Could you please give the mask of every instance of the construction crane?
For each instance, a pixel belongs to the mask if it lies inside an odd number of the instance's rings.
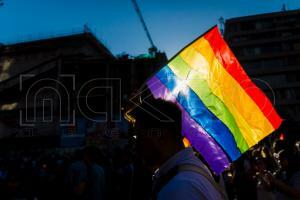
[[[149,48],[149,52],[153,57],[157,53],[157,49],[155,45],[154,44],[148,29],[144,20],[142,14],[136,1],[137,0],[131,0],[133,4],[135,10],[140,20],[140,22],[141,22],[147,37],[150,43],[151,47]]]

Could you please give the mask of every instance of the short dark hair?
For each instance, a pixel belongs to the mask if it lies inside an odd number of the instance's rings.
[[[181,121],[182,117],[182,113],[181,111],[176,104],[162,100],[163,99],[148,99],[147,102],[143,102],[137,109],[135,117],[136,122],[135,123],[136,127],[141,128],[148,128],[167,129],[171,131],[173,135],[177,138],[182,138],[181,134],[182,126]]]

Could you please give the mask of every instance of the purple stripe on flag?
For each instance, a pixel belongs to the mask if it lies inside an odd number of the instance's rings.
[[[212,170],[217,174],[219,174],[225,170],[230,164],[229,160],[228,160],[227,156],[221,148],[215,141],[198,123],[193,120],[177,101],[176,99],[164,85],[155,75],[147,83],[148,87],[152,93],[155,98],[159,98],[175,103],[181,109],[182,113],[182,128],[183,134],[190,142],[193,147],[202,155],[209,165]]]

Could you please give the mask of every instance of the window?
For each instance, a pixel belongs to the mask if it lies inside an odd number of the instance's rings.
[[[277,59],[263,60],[263,66],[266,67],[280,67],[284,65],[284,60],[280,58],[275,58]]]
[[[247,23],[243,23],[240,25],[240,29],[243,31],[247,31],[256,29],[255,28],[255,27],[253,23],[245,22]]]
[[[286,76],[283,74],[279,74],[277,75],[265,75],[257,77],[257,78],[262,80],[270,84],[279,83],[285,83],[286,81]]]
[[[300,82],[300,76],[298,74],[300,73],[298,72],[294,73],[291,73],[287,74],[286,78],[286,82],[292,83],[296,82]]]
[[[248,69],[257,69],[261,67],[262,67],[262,61],[261,61],[257,60],[259,61],[250,61],[242,63],[243,66]]]
[[[262,54],[263,53],[274,53],[279,52],[281,51],[281,47],[279,45],[275,44],[271,45],[266,45],[261,47]]]
[[[285,99],[290,100],[294,100],[296,98],[295,93],[293,89],[287,89],[289,90],[285,90]]]

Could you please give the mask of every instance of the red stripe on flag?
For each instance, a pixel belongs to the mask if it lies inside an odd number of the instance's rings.
[[[274,129],[278,128],[282,121],[282,120],[278,114],[270,101],[265,95],[251,80],[243,69],[242,67],[220,34],[217,26],[203,36],[208,41],[216,56],[219,61],[233,78],[238,82],[245,91],[253,100],[268,119],[274,128]]]

